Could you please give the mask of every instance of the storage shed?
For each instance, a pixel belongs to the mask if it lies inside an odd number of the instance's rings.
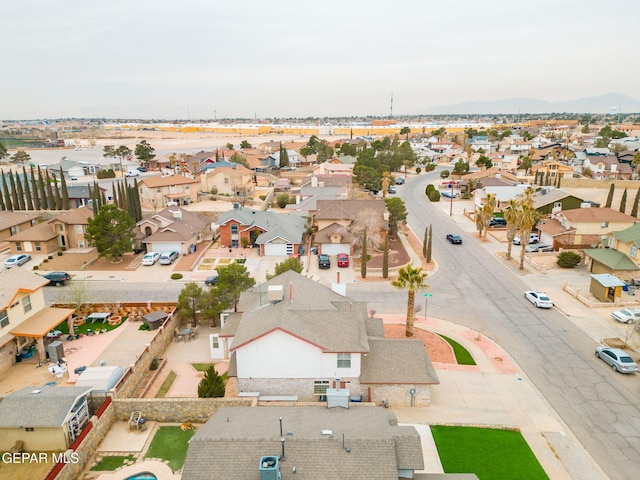
[[[624,288],[625,283],[613,275],[609,274],[591,274],[590,293],[593,295],[599,300],[603,302],[615,302],[616,299],[621,297],[623,286]]]
[[[90,367],[86,369],[81,373],[76,381],[76,386],[90,387],[92,393],[108,393],[118,382],[122,378],[124,374],[123,368],[120,366],[103,366],[99,367]]]

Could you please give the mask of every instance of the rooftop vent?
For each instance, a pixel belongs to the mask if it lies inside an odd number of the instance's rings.
[[[272,285],[268,287],[267,298],[269,303],[277,303],[283,300],[283,285]]]
[[[180,210],[175,210],[177,211],[172,211],[173,217],[175,220],[179,220],[178,221],[182,219],[182,211]]]
[[[279,468],[279,456],[263,456],[260,458],[259,469],[259,480],[278,480],[281,478]]]

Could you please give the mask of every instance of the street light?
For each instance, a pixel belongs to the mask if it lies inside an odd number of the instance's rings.
[[[425,322],[427,319],[427,314],[428,298],[434,296],[430,293],[423,293],[422,296],[425,297],[425,310],[424,314]]]

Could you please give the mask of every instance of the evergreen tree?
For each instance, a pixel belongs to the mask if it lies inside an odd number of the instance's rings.
[[[279,167],[281,168],[288,167],[289,165],[289,160],[288,153],[286,149],[287,148],[283,146],[281,142],[280,142],[279,163]]]
[[[361,276],[362,278],[366,278],[367,270],[367,230],[368,229],[364,228],[363,233],[362,247],[361,260]]]
[[[18,204],[19,210],[23,210],[22,211],[26,210],[26,206],[23,187],[22,184],[19,174],[16,172],[15,176],[15,180],[17,191]]]
[[[1,190],[0,193],[0,210],[4,211],[7,210],[6,207],[4,200],[4,196]],[[0,145],[1,146],[2,146],[1,142]],[[0,175],[2,174],[0,171]]]
[[[26,169],[23,165],[24,192],[24,196],[26,200],[26,209],[30,210],[34,210],[34,207],[33,198],[31,194],[29,183],[29,178],[26,172]]]
[[[615,186],[616,185],[612,183],[610,186],[610,188],[606,202],[605,207],[607,208],[611,208],[614,194]]]
[[[118,193],[117,184],[114,182],[112,185],[112,197],[114,205],[118,205]]]
[[[11,188],[11,198],[14,211],[17,210],[21,210],[17,191],[16,186],[13,175],[9,172],[9,177]]]
[[[142,212],[138,186],[137,179],[134,179],[133,195],[135,207],[135,216],[136,222],[142,220]]]
[[[105,191],[99,188],[99,186],[98,185],[98,189],[100,197],[100,209],[101,207],[107,204],[107,200],[106,196]]]
[[[4,196],[5,201],[4,201],[7,211],[13,211],[13,203],[11,199],[11,195],[10,195],[6,179],[6,174],[2,173],[2,184]]]
[[[636,193],[633,206],[631,213],[631,216],[638,217],[638,207],[640,199],[640,188],[639,188]]]
[[[35,176],[35,174],[33,166],[31,166],[30,169],[31,188],[33,189],[33,202],[34,208],[35,210],[39,210],[43,207],[41,207],[40,197],[38,193],[38,185]]]
[[[627,197],[627,190],[625,187],[625,189],[622,196],[619,210],[621,213],[625,213],[626,209]]]
[[[38,186],[40,199],[41,209],[48,209],[51,207],[48,203],[45,186],[44,180],[44,176],[39,165],[38,168]]]
[[[45,176],[44,180],[46,189],[46,193],[48,208],[50,210],[56,209],[56,206],[51,183],[51,179],[48,170],[45,170]]]
[[[427,247],[429,231],[429,227],[425,227],[425,230],[423,238],[423,246],[422,250],[423,256],[426,260],[427,256]]]
[[[60,170],[61,186],[62,204],[61,206],[63,210],[69,210],[70,206],[68,190],[65,177],[63,172],[61,168]]]
[[[389,235],[388,233],[385,235],[385,239],[383,253],[383,259],[382,274],[383,278],[387,279],[388,278],[389,268]]]
[[[52,176],[53,182],[52,190],[53,190],[55,206],[56,210],[62,210],[62,202],[61,195],[57,178],[53,172]]]
[[[94,217],[98,214],[99,210],[99,199],[96,198],[96,192],[95,188],[92,188],[91,185],[88,185],[89,195],[89,197],[91,201]]]
[[[428,242],[426,259],[427,263],[430,263],[432,259],[432,225],[429,226],[429,231]]]
[[[110,258],[114,261],[120,257],[126,252],[131,251],[134,232],[135,223],[128,213],[117,208],[117,206],[111,204],[109,205],[103,205],[96,216],[90,219],[85,234],[87,241],[97,249],[99,256],[105,256]]]
[[[198,398],[220,398],[225,396],[225,384],[224,380],[217,372],[213,364],[211,364],[206,371],[203,378],[198,386]]]
[[[119,182],[118,185],[119,200],[118,204],[120,209],[125,210],[126,210],[126,194],[124,186],[122,182]]]

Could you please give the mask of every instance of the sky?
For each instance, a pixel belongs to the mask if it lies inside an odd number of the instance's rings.
[[[75,117],[201,119],[389,115],[393,96],[393,115],[420,113],[431,106],[525,97],[556,102],[616,92],[640,100],[640,0],[538,0],[529,2],[509,0],[403,1],[355,0],[293,1],[139,0],[98,2],[82,0],[3,0],[0,20],[0,120]]]

